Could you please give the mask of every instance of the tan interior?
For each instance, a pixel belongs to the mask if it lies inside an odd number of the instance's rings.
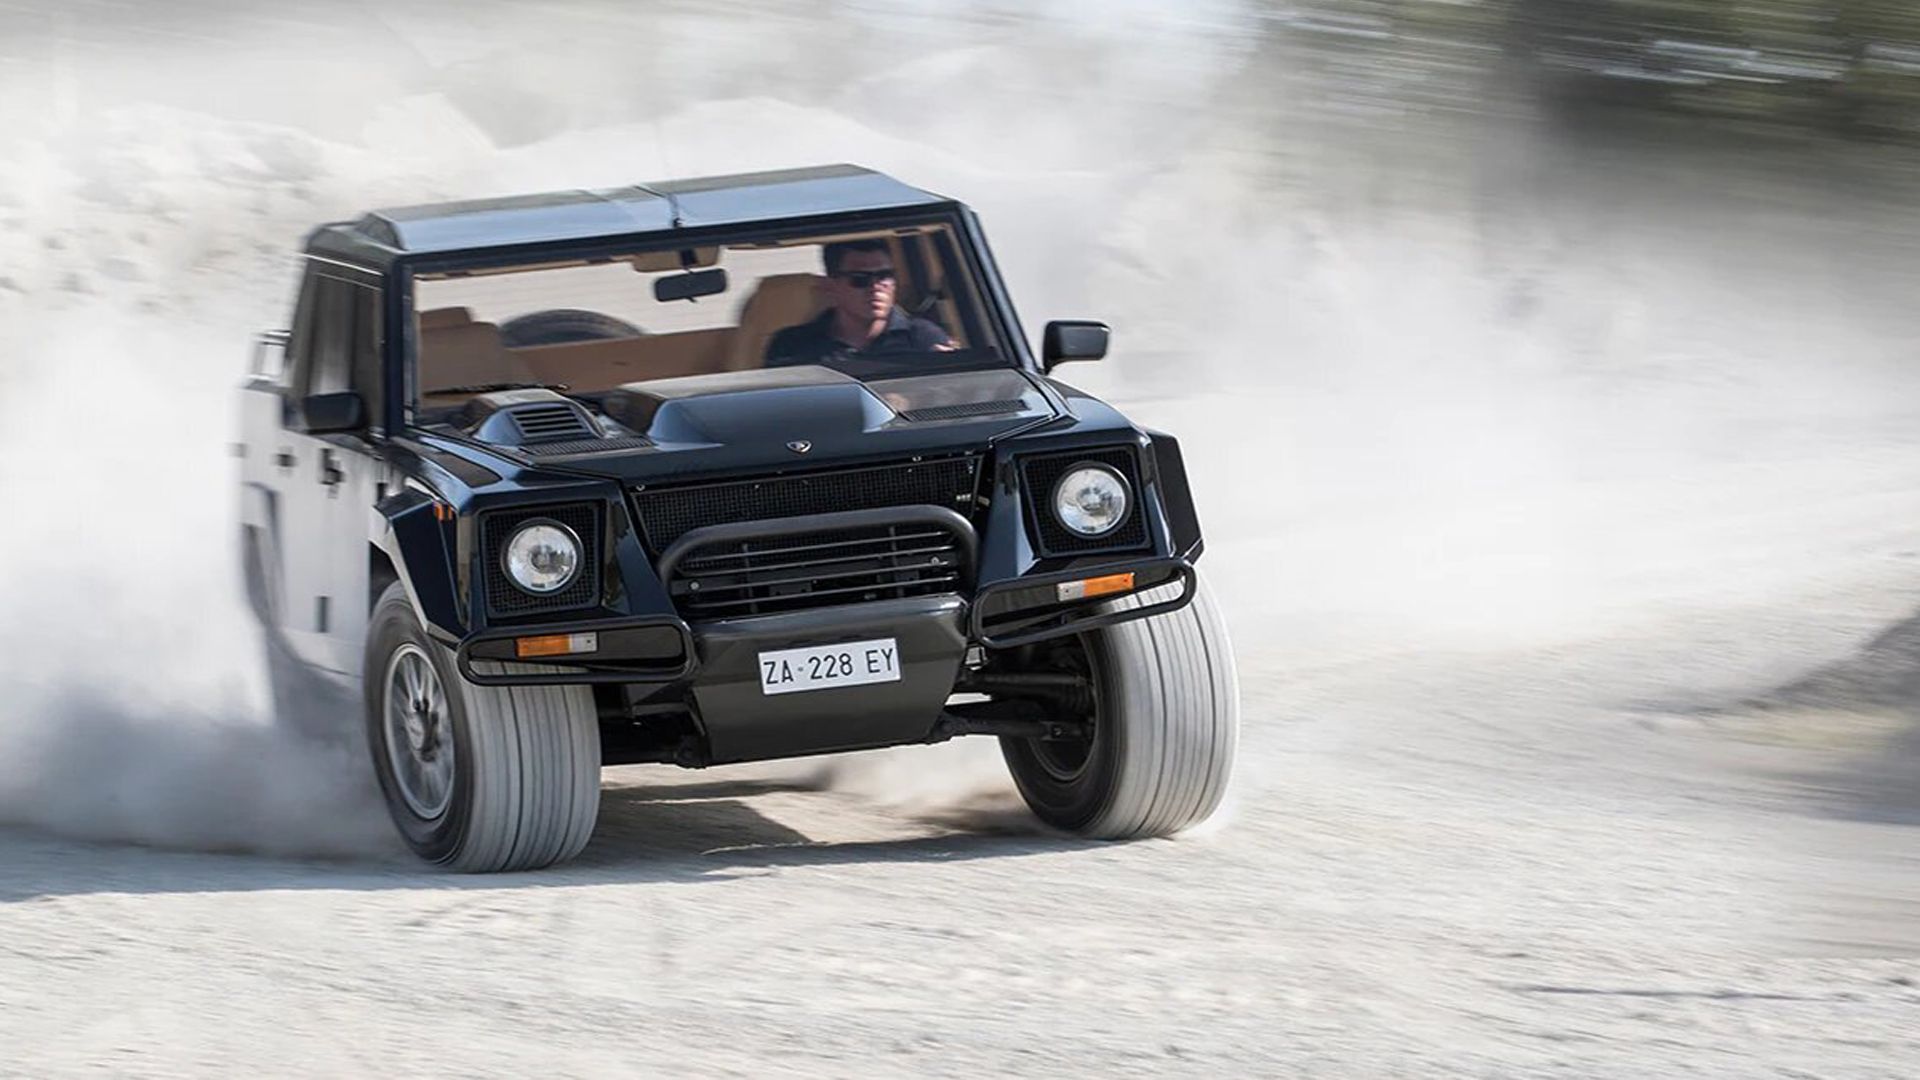
[[[784,274],[763,278],[756,289],[743,304],[725,370],[745,370],[763,366],[766,347],[772,336],[781,329],[812,320],[825,308],[825,301],[820,290],[825,281],[824,276],[813,274]]]
[[[445,386],[521,381],[563,384],[575,390],[598,391],[640,380],[753,369],[762,366],[766,345],[777,330],[815,318],[825,305],[818,288],[824,279],[816,274],[791,274],[763,277],[741,306],[737,327],[511,349],[504,348],[496,324],[475,321],[469,308],[439,308],[420,313],[420,386],[424,389]]]
[[[719,371],[735,329],[721,328],[678,333],[529,347],[509,351],[529,368],[535,381],[564,384],[575,390],[593,391],[609,389],[633,381]]]
[[[529,381],[534,377],[527,365],[503,345],[497,324],[474,321],[468,307],[432,309],[420,314],[418,385],[424,391],[439,387],[504,382]]]

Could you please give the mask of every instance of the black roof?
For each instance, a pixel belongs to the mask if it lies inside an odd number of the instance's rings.
[[[374,211],[355,221],[320,226],[308,238],[308,251],[372,267],[383,267],[404,256],[601,238],[866,211],[951,205],[953,201],[856,165],[828,166],[650,183],[599,191],[582,190],[426,205]]]

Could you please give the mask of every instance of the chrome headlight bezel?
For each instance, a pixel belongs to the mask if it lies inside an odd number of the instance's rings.
[[[1132,486],[1120,471],[1108,465],[1094,461],[1077,461],[1067,467],[1053,486],[1049,501],[1049,509],[1056,521],[1072,535],[1080,539],[1095,540],[1110,536],[1128,522],[1135,510],[1135,499]],[[1075,524],[1071,517],[1064,495],[1070,485],[1084,486],[1083,474],[1095,474],[1109,481],[1119,504],[1118,510],[1104,527],[1088,529]]]
[[[562,592],[578,580],[585,566],[587,553],[580,536],[573,528],[553,518],[539,517],[517,523],[500,550],[501,569],[508,581],[526,595],[539,598],[550,598]],[[570,546],[572,552],[571,563],[564,576],[544,586],[527,581],[516,567],[515,556],[519,544],[528,534],[542,529],[554,531]]]

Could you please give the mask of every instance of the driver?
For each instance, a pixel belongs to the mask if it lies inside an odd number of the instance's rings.
[[[876,238],[829,243],[822,248],[826,279],[821,290],[829,306],[814,320],[783,329],[771,337],[764,360],[768,367],[810,364],[874,353],[898,351],[952,351],[954,347],[948,334],[933,322],[906,314],[897,307],[897,275],[887,242]]]

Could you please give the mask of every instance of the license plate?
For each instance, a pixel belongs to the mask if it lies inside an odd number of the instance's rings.
[[[825,646],[760,652],[758,656],[763,693],[769,695],[898,681],[902,678],[896,639],[876,639],[867,641]]]

